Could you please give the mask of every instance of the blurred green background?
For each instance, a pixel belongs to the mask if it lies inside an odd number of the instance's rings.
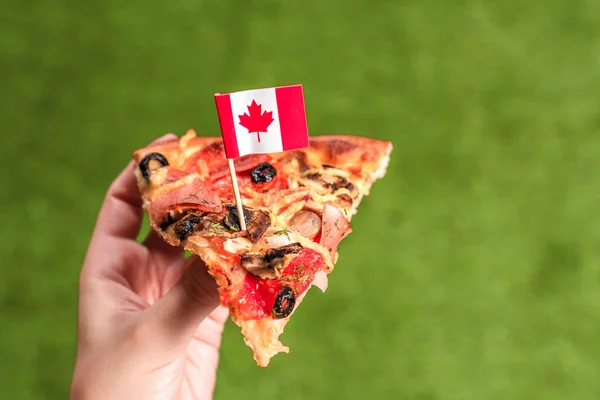
[[[600,399],[600,160],[600,2],[588,0],[249,1],[80,1],[2,0],[0,16],[1,235],[0,240],[0,397],[6,399],[66,399],[74,360],[78,272],[104,191],[135,150],[166,131],[182,134],[191,126],[201,134],[219,135],[213,93],[297,83],[304,85],[310,134],[349,132],[392,140],[395,148],[387,177],[376,184],[353,221],[354,231],[341,246],[341,256],[326,294],[312,291],[282,337],[292,353],[277,356],[267,370],[256,367],[235,326],[227,325],[216,391],[216,399],[412,399],[416,400],[491,399]]]

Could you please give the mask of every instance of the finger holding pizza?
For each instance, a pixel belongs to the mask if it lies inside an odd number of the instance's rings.
[[[174,398],[210,398],[214,387],[222,329],[227,317],[227,309],[219,306],[217,287],[202,261],[195,257],[184,259],[183,249],[169,245],[153,230],[141,244],[136,240],[142,223],[143,211],[134,173],[137,165],[132,161],[110,186],[103,202],[80,274],[77,353],[71,388],[71,399]],[[167,135],[150,144],[156,147],[177,139],[176,135]]]

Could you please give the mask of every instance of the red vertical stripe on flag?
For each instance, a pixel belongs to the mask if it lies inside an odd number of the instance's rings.
[[[235,158],[239,157],[239,152],[238,148],[231,103],[229,94],[224,95],[215,95],[216,106],[218,114],[226,156],[228,158]]]
[[[282,146],[284,151],[300,148],[309,147],[309,144],[305,109],[302,86],[300,85],[289,86],[276,88],[276,96],[280,127],[282,135]]]

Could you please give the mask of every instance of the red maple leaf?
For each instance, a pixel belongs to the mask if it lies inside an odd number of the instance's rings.
[[[238,116],[240,120],[239,124],[248,129],[248,133],[256,132],[258,136],[258,142],[260,142],[260,132],[267,132],[267,130],[270,125],[274,120],[272,116],[272,111],[265,111],[261,113],[261,109],[262,105],[257,104],[254,99],[251,104],[247,107],[249,112]]]

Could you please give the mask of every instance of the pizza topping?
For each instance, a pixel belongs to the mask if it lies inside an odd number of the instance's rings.
[[[263,200],[266,206],[269,207],[272,213],[279,215],[282,213],[293,204],[311,199],[309,190],[305,188],[303,188],[296,190],[285,190],[274,192],[265,193]]]
[[[266,161],[271,157],[265,154],[252,154],[250,155],[243,156],[234,160],[234,168],[237,173],[248,171],[254,168],[258,164],[262,163]],[[211,179],[216,180],[229,175],[229,170],[226,164],[221,166],[217,169],[211,168]]]
[[[277,319],[285,318],[291,314],[295,306],[296,301],[296,297],[293,290],[287,286],[283,286],[279,291],[276,298],[275,302],[273,306],[272,313],[273,317]]]
[[[253,211],[245,207],[243,207],[244,216],[248,233],[252,243],[257,243],[271,224],[270,216],[265,211]],[[227,205],[228,213],[225,217],[223,222],[231,231],[240,231],[239,214],[236,205]]]
[[[320,233],[312,239],[307,238],[297,232],[286,229],[282,229],[271,234],[263,239],[264,243],[271,248],[276,248],[296,242],[300,244],[306,250],[310,249],[311,251],[315,251],[323,257],[324,267],[325,271],[329,272],[334,269],[333,254],[326,248],[319,244],[321,235]]]
[[[239,236],[239,232],[230,232],[228,228],[223,224],[223,218],[221,215],[213,214],[207,214],[202,221],[202,231],[205,236],[214,236],[231,237],[235,237]]]
[[[271,280],[280,278],[282,274],[284,263],[284,258],[274,260],[270,263],[266,264],[263,258],[256,254],[251,254],[244,258],[242,265],[251,274],[264,279]]]
[[[262,278],[271,279],[279,278],[284,267],[286,255],[299,253],[302,249],[302,245],[299,243],[294,243],[280,247],[276,249],[268,249],[264,255],[256,253],[245,253],[240,255],[240,263],[246,270],[252,274]]]
[[[185,216],[179,221],[175,224],[173,228],[178,237],[180,241],[184,241],[188,236],[194,232],[196,226],[201,222],[202,218],[202,213],[197,213],[193,212],[195,213],[190,213]]]
[[[327,274],[322,270],[320,270],[315,273],[315,277],[313,282],[312,284],[320,289],[323,293],[327,290],[328,286],[328,281]]]
[[[231,238],[226,240],[223,244],[223,249],[229,253],[236,254],[244,250],[248,251],[252,248],[252,243],[248,239],[241,237]]]
[[[271,225],[271,221],[270,217],[268,213],[263,211],[255,211],[247,222],[247,229],[252,243],[257,243]]]
[[[295,293],[300,294],[306,291],[314,281],[317,272],[322,271],[325,266],[323,256],[318,252],[312,249],[305,248],[295,257],[283,271],[282,276],[280,280],[283,285],[289,286],[294,289]]]
[[[181,166],[181,169],[189,173],[198,173],[202,175],[211,175],[214,171],[227,170],[227,162],[223,154],[223,143],[215,142],[205,147],[201,150],[189,155],[185,161]],[[207,168],[210,170],[204,171],[203,169]]]
[[[209,213],[205,213],[195,210],[189,210],[184,212],[182,217],[173,217],[173,213],[169,213],[167,217],[167,221],[161,224],[161,230],[167,230],[172,225],[173,233],[182,241],[188,238],[192,233],[196,233],[206,238],[214,237],[227,238],[235,238],[242,239],[249,243],[248,239],[243,239],[244,232],[236,231],[232,231],[223,224],[223,216],[219,214]],[[220,240],[209,243],[223,251],[223,242]],[[251,243],[249,246],[245,244],[242,245],[243,241],[234,241],[229,246],[240,246],[251,248]],[[227,250],[231,253],[236,253],[236,251],[231,251]],[[231,255],[226,253],[220,252],[226,255]]]
[[[267,267],[262,255],[258,253],[253,253],[248,252],[240,254],[240,258],[241,266],[250,272]]]
[[[335,204],[341,208],[349,208],[351,207],[353,203],[353,199],[352,198],[349,194],[345,193],[342,193],[338,195],[336,199]]]
[[[234,196],[233,188],[231,179],[229,176],[225,176],[212,182],[211,185],[212,190],[216,191],[224,202],[231,202],[235,201]],[[238,176],[238,184],[240,188],[240,193],[241,197],[245,200],[253,200],[244,192],[245,183],[242,176]]]
[[[310,169],[308,165],[307,155],[304,151],[298,150],[293,151],[288,151],[283,161],[283,165],[285,169],[288,174],[293,175],[299,172],[302,173]]]
[[[303,248],[302,244],[295,242],[297,243],[292,243],[288,245],[282,246],[278,248],[271,248],[266,251],[264,258],[267,263],[271,263],[276,260],[281,259],[287,254],[296,254],[300,252]]]
[[[145,156],[139,163],[139,168],[142,175],[146,182],[150,182],[150,172],[155,169],[150,169],[151,165],[150,164],[152,160],[161,165],[157,168],[163,167],[169,165],[168,161],[163,155],[159,153],[154,152]]]
[[[167,184],[178,181],[188,175],[187,173],[174,167],[168,166],[166,169],[166,175],[164,180],[164,184]]]
[[[161,231],[163,231],[167,230],[169,226],[176,222],[171,213],[168,213],[167,216],[167,220],[161,223],[160,226]]]
[[[276,248],[294,243],[293,242],[290,237],[291,230],[286,229],[282,229],[277,231],[276,231],[271,235],[265,236],[264,241],[267,246],[271,248]]]
[[[299,172],[304,172],[309,169],[308,163],[307,156],[305,152],[299,152],[299,154],[296,159],[298,163],[299,168]]]
[[[303,207],[306,210],[311,211],[318,214],[322,214],[324,209],[324,205],[320,203],[310,200],[306,201]]]
[[[321,238],[319,243],[327,248],[331,253],[335,252],[339,243],[343,237],[351,232],[352,230],[349,223],[340,210],[333,206],[326,204],[325,203],[323,215],[323,222]]]
[[[277,174],[276,170],[270,163],[264,162],[255,167],[250,173],[252,181],[255,183],[265,183],[271,181]]]
[[[228,213],[224,219],[224,224],[231,230],[236,231],[240,231],[240,227],[239,214],[236,204],[230,204],[226,206]],[[244,216],[246,222],[250,220],[252,215],[251,211],[245,207],[242,207]]]
[[[163,193],[152,202],[149,210],[151,219],[156,220],[161,220],[168,212],[176,210],[181,211],[192,209],[202,211],[220,213],[222,209],[221,201],[217,193],[207,188],[201,180],[190,174],[190,179],[183,185]]]
[[[278,220],[283,222],[285,221],[289,221],[292,217],[303,209],[306,200],[301,200],[292,203],[288,205],[281,208],[278,214]]]
[[[318,234],[321,229],[321,219],[318,215],[311,211],[300,211],[294,215],[290,221],[289,225],[290,229],[294,230],[306,237],[312,239]]]
[[[240,260],[242,267],[252,274],[267,279],[274,279],[280,277],[285,264],[285,259],[286,255],[299,253],[303,248],[299,243],[294,243],[274,249],[268,249],[264,255],[261,255],[257,253],[245,253],[240,255]]]
[[[305,175],[302,183],[315,188],[319,186],[324,189],[332,193],[342,188],[344,188],[351,192],[354,190],[355,186],[344,177],[338,175],[330,174],[329,173],[325,174],[318,172],[310,172]]]
[[[243,320],[248,320],[264,318],[270,316],[277,318],[284,318],[292,312],[296,302],[297,297],[306,291],[313,284],[322,288],[326,286],[326,278],[324,284],[322,276],[318,274],[324,267],[324,258],[320,253],[314,250],[305,248],[300,251],[284,270],[280,272],[280,277],[257,276],[252,273],[247,274],[239,291],[238,306],[238,316]],[[246,259],[248,264],[252,258],[256,264],[261,263],[260,255],[247,253],[239,256],[242,261]],[[227,304],[231,299],[226,297],[222,298],[223,304]],[[281,292],[284,287],[290,288],[285,290],[285,294]],[[294,304],[289,304],[292,297]],[[318,276],[320,282],[316,282]],[[273,314],[274,309],[277,315]]]

